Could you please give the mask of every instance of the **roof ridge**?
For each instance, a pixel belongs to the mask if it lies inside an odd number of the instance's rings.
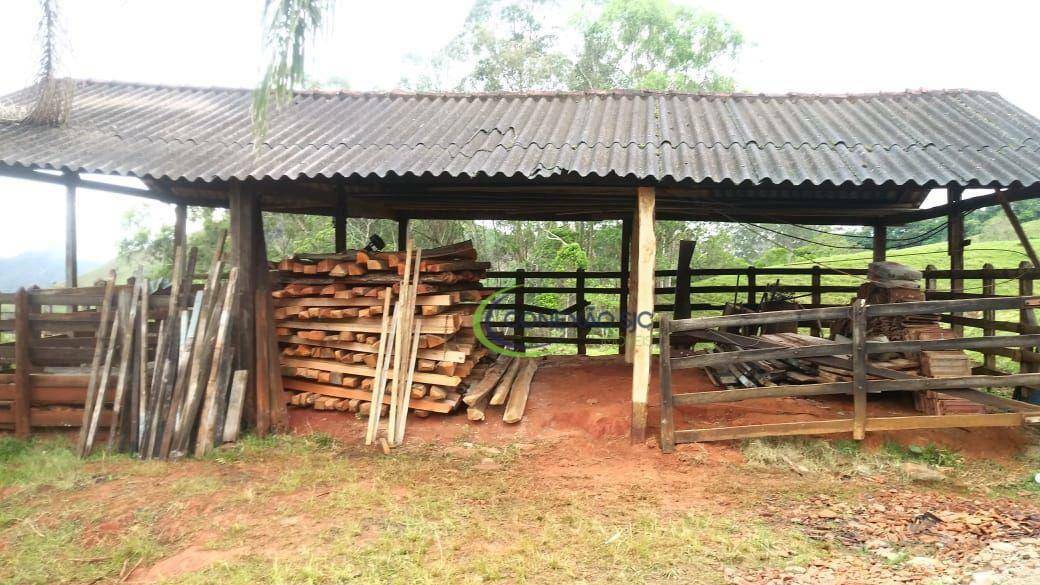
[[[965,88],[907,89],[899,91],[855,92],[791,92],[781,93],[749,92],[686,92],[670,90],[620,89],[605,90],[542,90],[481,92],[385,90],[311,89],[294,91],[295,95],[301,97],[340,97],[441,98],[462,99],[479,98],[594,97],[668,97],[717,99],[864,99],[892,97],[969,94],[986,95],[1001,95],[995,91]],[[74,83],[100,86],[150,88],[157,89],[238,93],[253,93],[251,88],[181,84],[165,84],[130,81],[87,79],[73,79]]]

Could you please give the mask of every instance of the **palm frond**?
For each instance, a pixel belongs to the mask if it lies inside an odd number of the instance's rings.
[[[40,0],[41,15],[38,34],[40,46],[40,54],[36,84],[36,96],[33,104],[24,120],[29,123],[56,126],[60,126],[67,121],[71,107],[73,88],[72,80],[60,78],[58,74],[62,49],[62,29],[60,23],[60,8],[58,0]]]

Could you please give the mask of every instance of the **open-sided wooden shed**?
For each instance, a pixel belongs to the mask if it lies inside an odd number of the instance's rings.
[[[620,265],[622,294],[630,318],[654,314],[655,219],[874,226],[875,258],[884,258],[887,227],[935,217],[948,217],[952,293],[963,278],[963,213],[980,207],[1040,196],[1040,121],[993,93],[961,90],[855,95],[686,94],[638,91],[496,94],[307,92],[273,115],[261,144],[256,143],[250,120],[250,91],[77,81],[72,110],[65,127],[43,127],[13,120],[0,122],[0,174],[66,185],[69,193],[69,286],[75,286],[75,188],[97,188],[179,204],[231,208],[233,264],[241,267],[246,291],[256,279],[259,210],[328,215],[335,220],[337,248],[345,246],[344,217],[395,218],[405,231],[411,218],[623,220],[625,236]],[[632,363],[632,438],[644,439],[653,329],[637,327],[627,332],[626,352]],[[86,177],[89,173],[139,177],[147,188],[115,187]],[[243,332],[243,367],[254,369],[256,335],[248,326]],[[920,210],[924,197],[934,188],[946,188],[948,204]],[[28,89],[2,99],[11,113],[28,104],[33,94]],[[994,193],[962,200],[965,188],[994,188]],[[251,323],[254,307],[244,302],[240,317]]]

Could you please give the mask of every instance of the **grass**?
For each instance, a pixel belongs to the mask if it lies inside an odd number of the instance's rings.
[[[75,459],[66,441],[0,441],[5,488],[0,504],[0,583],[49,583],[117,580],[137,565],[144,567],[191,546],[220,558],[202,569],[170,577],[169,583],[339,582],[380,583],[581,581],[585,582],[678,581],[693,583],[719,583],[724,567],[750,568],[806,562],[828,552],[799,534],[781,530],[743,509],[721,514],[713,506],[665,507],[664,495],[634,483],[607,493],[547,486],[523,470],[524,453],[512,446],[476,450],[473,458],[447,457],[440,447],[414,447],[387,457],[341,443],[325,434],[300,437],[249,438],[202,461],[138,462],[120,458]],[[473,467],[486,455],[518,473],[487,473]]]

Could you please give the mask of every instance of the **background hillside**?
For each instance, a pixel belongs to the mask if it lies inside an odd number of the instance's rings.
[[[13,291],[22,286],[28,287],[34,285],[46,288],[64,282],[64,250],[54,249],[41,251],[28,251],[15,256],[0,259],[0,291]],[[81,274],[100,265],[99,262],[85,261],[81,259],[79,263],[79,267]],[[82,283],[87,284],[87,280]]]

